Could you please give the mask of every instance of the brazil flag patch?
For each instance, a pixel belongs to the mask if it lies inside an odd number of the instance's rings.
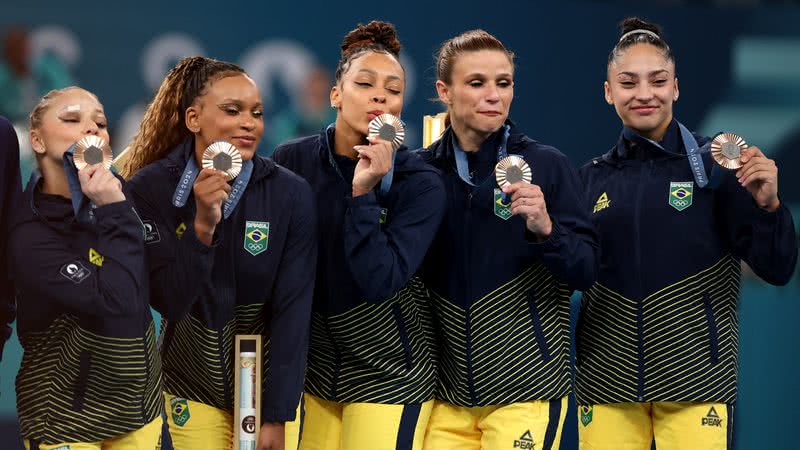
[[[252,255],[257,255],[267,250],[270,224],[269,222],[251,221],[246,221],[246,226],[244,240],[244,249]]]

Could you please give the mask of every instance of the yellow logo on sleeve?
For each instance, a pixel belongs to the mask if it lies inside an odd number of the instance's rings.
[[[594,207],[593,212],[594,213],[596,213],[606,208],[610,207],[611,201],[609,200],[606,192],[603,192],[601,196],[598,199]]]
[[[104,261],[104,257],[98,252],[95,249],[91,248],[89,250],[89,262],[99,267],[102,267]]]
[[[181,239],[183,235],[187,229],[187,226],[183,222],[178,225],[175,231],[178,239]]]

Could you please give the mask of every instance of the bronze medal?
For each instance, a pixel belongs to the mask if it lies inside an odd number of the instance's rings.
[[[73,154],[75,166],[79,171],[86,167],[98,164],[102,164],[106,169],[110,169],[112,161],[112,151],[109,145],[101,138],[97,136],[86,136],[77,142]]]
[[[236,147],[229,143],[224,141],[217,141],[206,148],[203,153],[202,164],[202,168],[212,168],[227,174],[229,181],[235,179],[240,173],[242,166],[242,156]]]
[[[405,131],[405,127],[402,121],[398,118],[390,114],[383,114],[371,120],[369,124],[369,137],[378,137],[383,140],[390,142],[395,151],[401,146],[404,140]]]
[[[733,133],[723,133],[716,136],[711,143],[711,154],[714,160],[721,166],[727,169],[737,169],[742,167],[741,156],[742,152],[749,147],[743,138]]]
[[[530,183],[532,179],[532,171],[530,167],[523,158],[517,155],[510,155],[498,162],[495,168],[495,174],[497,183],[500,188],[519,182],[523,182]]]

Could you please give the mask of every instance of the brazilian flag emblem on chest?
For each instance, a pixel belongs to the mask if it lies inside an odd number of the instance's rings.
[[[502,190],[495,188],[494,191],[494,202],[493,206],[495,215],[500,218],[504,220],[508,220],[512,216],[511,207],[511,202],[505,203],[503,201],[503,194]]]
[[[244,243],[244,249],[252,255],[257,255],[267,250],[268,245],[270,222],[246,221],[246,225]]]
[[[693,199],[693,189],[694,183],[690,181],[691,182],[671,182],[668,200],[669,205],[679,211],[682,211],[692,205]]]
[[[180,398],[171,398],[170,401],[170,410],[173,421],[176,425],[182,427],[188,422],[191,417],[187,400]]]

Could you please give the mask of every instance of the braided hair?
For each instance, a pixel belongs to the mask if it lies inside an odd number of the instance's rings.
[[[243,69],[235,64],[199,56],[183,58],[167,74],[153,100],[149,105],[145,113],[138,132],[129,148],[130,155],[122,171],[123,176],[129,179],[141,168],[165,156],[171,149],[192,136],[185,124],[185,112],[197,98],[205,94],[208,86],[219,79],[246,73]]]

